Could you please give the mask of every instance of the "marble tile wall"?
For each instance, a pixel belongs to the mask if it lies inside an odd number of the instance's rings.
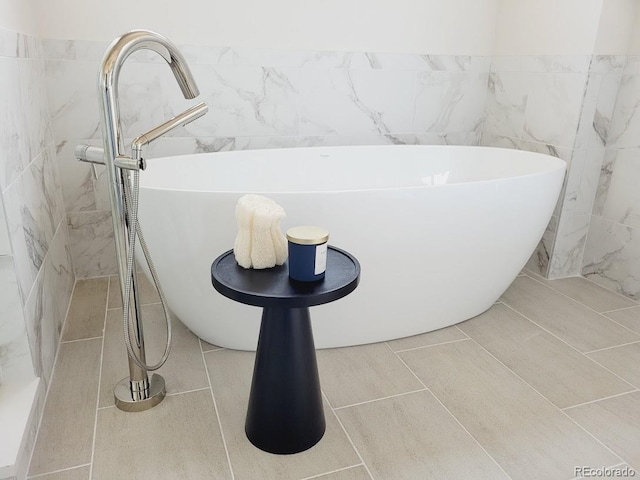
[[[594,179],[598,176],[597,188],[585,251],[582,274],[599,284],[636,299],[640,299],[640,188],[640,108],[640,56],[629,56],[622,75],[603,162],[599,171],[590,173]]]
[[[597,181],[597,173],[602,162],[616,96],[626,56],[582,56],[522,56],[494,57],[490,73],[486,114],[483,126],[482,145],[501,146],[551,154],[567,161],[568,169],[563,188],[553,216],[541,241],[527,266],[534,271],[551,278],[580,275],[580,271]]]
[[[9,320],[3,315],[0,327],[0,362],[4,379],[9,380],[6,365],[21,357],[20,368],[42,378],[46,386],[50,378],[60,333],[75,280],[71,260],[61,182],[56,161],[56,150],[46,96],[44,60],[39,39],[0,28],[0,77],[2,84],[0,91],[0,189],[6,224],[12,254],[2,258],[2,272],[14,272],[14,281],[3,279],[2,297],[13,290],[12,302],[2,302],[2,309],[10,307],[14,313]],[[8,330],[13,334],[4,336]]]
[[[182,44],[181,48],[202,91],[198,100],[207,102],[211,110],[206,116],[158,141],[148,152],[153,155],[301,146],[371,144],[478,144],[486,100],[490,57],[417,55],[216,48]],[[105,173],[99,168],[77,162],[73,156],[73,147],[82,141],[101,145],[96,86],[97,72],[107,43],[80,41],[44,40],[47,90],[63,190],[76,276],[86,277],[116,273]],[[128,60],[122,71],[120,91],[122,118],[125,136],[131,139],[195,103],[183,99],[176,83],[163,61],[154,52],[140,52]]]

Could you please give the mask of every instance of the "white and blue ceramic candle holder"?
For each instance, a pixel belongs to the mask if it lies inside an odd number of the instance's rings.
[[[328,230],[324,228],[315,226],[299,226],[288,229],[286,234],[288,242],[288,253],[289,275],[290,278],[297,281],[310,282],[321,280],[324,278],[326,269],[327,249],[327,244],[329,236]]]

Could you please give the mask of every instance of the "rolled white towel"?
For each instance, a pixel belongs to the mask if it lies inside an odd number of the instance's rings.
[[[239,198],[236,208],[236,219],[238,226],[238,232],[234,245],[234,252],[236,260],[241,267],[248,268],[262,269],[284,264],[287,257],[287,247],[286,240],[280,229],[280,222],[286,215],[284,209],[273,200],[265,196],[249,194]]]

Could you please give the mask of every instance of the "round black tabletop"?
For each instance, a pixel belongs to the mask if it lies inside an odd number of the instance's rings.
[[[266,269],[245,269],[237,264],[232,249],[226,252],[214,260],[211,269],[212,284],[219,293],[238,302],[250,305],[264,307],[301,308],[328,303],[346,296],[358,286],[360,274],[360,265],[355,257],[343,250],[328,246],[326,272],[323,280],[312,282],[301,282],[289,279],[287,264]]]

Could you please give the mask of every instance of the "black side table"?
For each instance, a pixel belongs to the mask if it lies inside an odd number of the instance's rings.
[[[325,278],[319,282],[305,283],[289,280],[287,264],[264,270],[244,269],[237,264],[232,250],[224,253],[213,262],[211,269],[212,284],[216,290],[226,297],[245,304],[263,307],[262,319],[256,355],[245,428],[248,439],[257,447],[270,453],[285,454],[298,453],[315,445],[324,435],[325,421],[309,310],[310,306],[328,303],[346,296],[357,287],[360,275],[360,264],[354,257],[345,251],[329,246]]]

